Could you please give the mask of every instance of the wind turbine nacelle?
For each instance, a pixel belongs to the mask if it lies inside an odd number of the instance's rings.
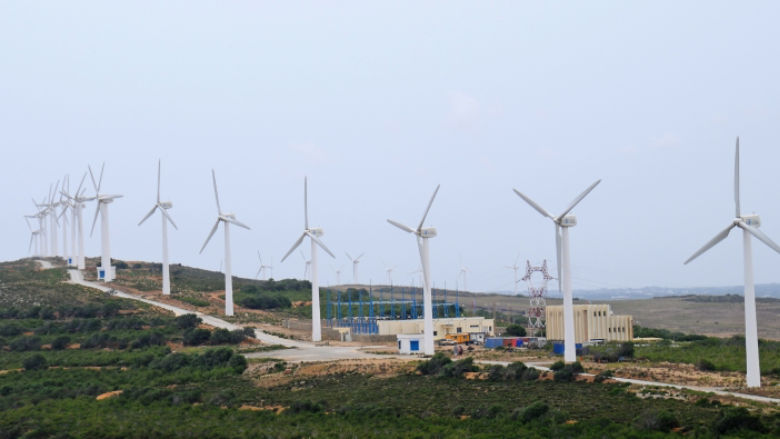
[[[563,217],[560,224],[563,227],[572,227],[577,225],[577,223],[576,216],[572,215],[568,215],[564,217]]]
[[[309,230],[311,234],[318,238],[324,235],[324,230],[321,228],[310,228]]]
[[[741,217],[745,224],[749,225],[749,226],[757,228],[760,227],[761,223],[760,218],[758,215],[744,215]]]
[[[173,207],[173,203],[169,201],[164,201],[166,202],[161,202],[160,205],[163,209],[169,209]]]
[[[431,227],[429,228],[425,228],[420,230],[419,235],[420,237],[425,238],[432,238],[436,236],[437,236],[437,232],[436,228]]]

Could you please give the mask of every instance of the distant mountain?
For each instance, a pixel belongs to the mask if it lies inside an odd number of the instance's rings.
[[[574,290],[574,296],[585,299],[611,300],[630,299],[646,299],[656,297],[681,296],[692,295],[706,295],[711,296],[734,295],[742,296],[744,291],[744,286],[727,286],[725,287],[697,287],[679,288],[657,287],[603,289],[587,290]],[[776,283],[769,284],[758,284],[755,288],[757,297],[763,297],[780,299],[780,284]]]

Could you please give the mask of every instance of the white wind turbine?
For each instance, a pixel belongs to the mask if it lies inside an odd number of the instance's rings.
[[[88,165],[88,168],[95,192],[95,198],[98,202],[95,213],[91,230],[90,237],[94,232],[99,213],[101,217],[101,246],[102,250],[101,257],[101,266],[97,268],[98,274],[98,278],[108,282],[113,280],[115,274],[114,269],[111,265],[110,248],[109,223],[109,215],[108,206],[114,199],[122,197],[121,195],[100,194],[104,168],[104,163],[102,163],[99,181],[95,181],[93,172]]]
[[[385,269],[387,276],[388,281],[388,285],[393,286],[392,273],[394,271],[397,266],[393,266]]]
[[[217,230],[221,222],[223,224],[224,232],[224,247],[225,253],[224,264],[225,286],[225,316],[232,316],[234,313],[231,266],[230,241],[229,226],[231,223],[248,230],[250,229],[248,226],[238,221],[233,213],[223,213],[219,201],[216,179],[214,170],[212,168],[212,176],[214,192],[218,211],[218,217],[212,229],[202,247],[199,253],[202,253],[210,240]]]
[[[63,192],[63,193],[70,201],[70,206],[72,213],[72,234],[73,252],[75,260],[75,264],[79,270],[85,269],[84,239],[83,226],[83,208],[86,207],[84,202],[94,200],[96,197],[84,197],[85,187],[82,191],[82,186],[86,177],[87,173],[85,173],[76,191],[72,196]],[[76,252],[76,243],[78,240],[78,248]],[[76,230],[76,222],[78,226]]]
[[[304,267],[303,278],[305,280],[310,280],[309,275],[311,267],[311,259],[306,259],[305,255],[302,250],[299,250],[299,253],[305,265]]]
[[[462,264],[462,260],[461,258],[460,265],[460,266],[458,274],[459,277],[462,277],[463,281],[463,286],[462,290],[464,291],[468,291],[467,286],[467,274],[470,270],[470,269]]]
[[[685,261],[686,265],[727,237],[731,230],[735,227],[741,228],[743,233],[744,279],[745,336],[747,373],[746,377],[747,387],[760,387],[761,383],[758,344],[757,325],[751,242],[751,235],[767,245],[780,254],[780,247],[765,234],[758,229],[761,224],[759,215],[745,215],[741,214],[739,165],[739,139],[737,136],[736,145],[734,179],[735,217],[728,226]]]
[[[148,213],[138,224],[138,227],[159,209],[162,221],[162,291],[163,295],[171,295],[168,253],[167,223],[170,222],[173,227],[178,230],[176,225],[168,213],[167,210],[173,207],[172,201],[160,201],[161,160],[158,160],[157,197],[155,205]]]
[[[51,252],[51,256],[55,257],[58,256],[58,241],[57,236],[58,222],[56,208],[59,204],[58,202],[54,202],[54,198],[57,193],[60,182],[59,179],[54,187],[54,191],[52,191],[50,186],[47,208],[50,216],[50,226]]]
[[[346,252],[345,253],[348,258],[352,263],[353,267],[353,281],[354,285],[359,283],[358,279],[358,264],[360,263],[360,259],[363,257],[365,253],[362,253],[358,256],[356,258],[352,258],[350,254]]]
[[[324,231],[320,228],[310,227],[308,217],[307,184],[307,179],[305,176],[304,183],[304,229],[301,235],[281,260],[282,263],[303,241],[307,236],[310,240],[311,248],[311,257],[310,261],[311,265],[312,303],[312,340],[315,342],[321,341],[320,296],[319,292],[317,258],[317,246],[321,247],[328,254],[335,259],[335,255],[329,250],[319,238],[324,235]]]
[[[423,281],[424,328],[424,354],[433,356],[434,352],[431,287],[430,276],[429,246],[428,239],[435,237],[437,234],[435,227],[423,228],[424,223],[427,216],[440,187],[438,184],[429,202],[422,218],[416,230],[398,222],[388,219],[389,223],[409,233],[416,235],[422,265]]]
[[[336,285],[341,285],[340,279],[340,275],[342,271],[343,267],[343,266],[336,268],[332,266],[330,267],[333,268],[333,269],[336,275]]]
[[[553,216],[532,200],[514,188],[515,193],[528,203],[532,207],[544,216],[549,218],[555,223],[556,249],[558,268],[559,289],[563,294],[564,328],[564,361],[568,363],[576,362],[576,353],[574,319],[570,266],[569,227],[576,226],[576,216],[567,214],[602,181],[597,180],[569,204],[567,208],[558,216]]]
[[[69,220],[67,212],[70,207],[70,203],[66,194],[69,192],[69,177],[67,174],[64,178],[60,193],[58,204],[62,209],[58,217],[62,219],[62,235],[63,241],[62,254],[65,260],[67,266],[72,265],[73,257],[68,248],[68,233],[67,229],[69,224],[73,225],[73,221]]]
[[[264,265],[261,254],[258,249],[257,253],[260,265],[256,274],[256,278],[265,278],[265,280],[272,278],[272,273],[273,265]],[[271,274],[269,277],[269,271]]]
[[[30,223],[28,218],[36,216],[25,216],[25,221],[31,233],[30,241],[28,249],[28,252],[33,252],[33,245],[36,250],[32,254],[33,257],[36,257],[40,256],[40,236],[41,232],[40,229],[34,229]]]
[[[514,295],[517,296],[518,292],[518,272],[520,268],[518,264],[519,258],[520,256],[518,255],[513,265],[511,266],[506,266],[507,269],[509,269],[513,270],[514,276]]]

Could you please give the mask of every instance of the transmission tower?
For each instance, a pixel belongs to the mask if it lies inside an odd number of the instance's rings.
[[[528,316],[528,331],[529,335],[536,335],[536,333],[545,328],[545,312],[546,302],[544,297],[546,290],[548,281],[554,279],[548,272],[546,259],[541,266],[532,266],[528,260],[526,262],[526,275],[521,279],[527,282],[530,301]],[[540,287],[535,285],[532,275],[537,272],[542,276]]]

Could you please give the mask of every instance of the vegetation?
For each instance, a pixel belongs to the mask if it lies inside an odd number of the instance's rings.
[[[522,326],[518,324],[512,324],[508,326],[507,325],[505,332],[506,335],[513,336],[526,336],[526,329]]]

